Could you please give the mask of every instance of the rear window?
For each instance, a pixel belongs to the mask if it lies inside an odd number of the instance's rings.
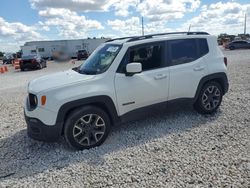
[[[173,40],[169,41],[170,53],[171,61],[171,65],[176,65],[183,64],[195,61],[196,60],[207,54],[209,51],[208,45],[206,39],[180,39],[176,40]]]
[[[20,59],[24,60],[33,59],[37,57],[36,55],[30,55],[26,56],[22,56],[22,58]]]
[[[80,50],[77,52],[81,53],[85,53],[87,51],[85,50]]]

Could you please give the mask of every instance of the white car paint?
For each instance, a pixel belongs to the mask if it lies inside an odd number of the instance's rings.
[[[107,71],[101,74],[93,75],[83,75],[71,70],[39,78],[30,82],[28,88],[28,92],[37,95],[38,101],[38,107],[30,112],[25,105],[25,112],[27,116],[37,118],[44,123],[51,126],[55,125],[58,111],[63,104],[76,100],[96,96],[105,95],[111,98],[119,116],[138,108],[178,98],[194,98],[199,81],[206,75],[218,72],[227,72],[226,67],[223,62],[224,57],[217,46],[216,37],[208,35],[171,35],[151,38],[146,40],[139,40],[134,42],[126,43],[126,39],[109,43],[119,44],[123,44],[122,48]],[[209,53],[201,58],[193,62],[185,64],[145,71],[129,77],[121,73],[115,73],[128,48],[137,45],[152,42],[164,41],[176,39],[184,39],[187,38],[207,38],[209,49]],[[46,105],[42,107],[40,99],[44,94],[47,98]]]

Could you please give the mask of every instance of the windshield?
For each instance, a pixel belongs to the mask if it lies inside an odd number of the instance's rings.
[[[37,58],[37,55],[29,55],[27,56],[22,56],[21,60],[22,59],[24,60],[27,59],[33,59]]]
[[[111,44],[104,44],[95,50],[91,55],[78,69],[79,73],[84,74],[100,74],[106,71],[112,63],[119,52],[121,48],[121,45]]]
[[[4,54],[4,58],[3,56],[4,59],[9,59],[13,58],[12,54]]]

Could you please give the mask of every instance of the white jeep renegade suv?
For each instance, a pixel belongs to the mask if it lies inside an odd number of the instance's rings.
[[[212,113],[216,111],[220,105],[224,94],[228,91],[227,66],[227,60],[223,55],[217,44],[216,37],[204,32],[180,32],[176,33],[166,33],[136,37],[119,38],[108,41],[97,48],[87,60],[82,65],[71,70],[54,74],[36,79],[30,82],[28,86],[28,95],[25,106],[25,117],[28,129],[28,135],[35,139],[45,141],[56,141],[62,134],[70,145],[77,149],[88,149],[102,144],[108,136],[111,126],[129,119],[133,116],[138,116],[139,112],[144,112],[159,104],[166,104],[166,102],[178,99],[188,99],[193,103],[196,110],[201,113]]]

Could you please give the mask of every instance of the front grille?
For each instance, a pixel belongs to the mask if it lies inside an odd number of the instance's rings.
[[[28,97],[28,102],[29,108],[30,110],[34,110],[37,106],[38,102],[37,97],[36,95],[30,93]]]

